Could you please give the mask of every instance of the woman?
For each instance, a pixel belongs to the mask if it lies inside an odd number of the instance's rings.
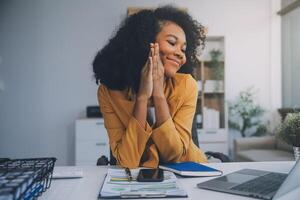
[[[98,98],[106,129],[108,133],[112,153],[118,164],[124,167],[135,168],[140,166],[149,167],[157,167],[160,162],[181,162],[186,161],[207,162],[205,155],[192,141],[191,132],[192,123],[197,101],[197,84],[190,74],[192,66],[197,64],[196,56],[197,48],[204,43],[203,27],[195,21],[185,12],[170,6],[166,6],[152,10],[144,10],[126,18],[115,35],[109,42],[96,56],[93,65],[96,81],[101,83],[98,92]]]

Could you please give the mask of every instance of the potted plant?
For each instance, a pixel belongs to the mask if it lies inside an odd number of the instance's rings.
[[[299,158],[300,154],[300,112],[296,112],[298,113],[289,113],[279,127],[277,133],[280,139],[293,146],[294,154],[296,160]]]
[[[239,95],[235,101],[231,102],[229,102],[229,128],[235,130],[239,131],[242,137],[251,136],[260,136],[266,134],[267,130],[266,126],[262,123],[261,118],[265,111],[262,107],[254,102],[254,90],[251,86],[244,91],[240,91]]]
[[[222,66],[221,59],[222,55],[222,51],[220,50],[214,49],[209,52],[209,53],[211,57],[211,61],[210,62],[209,67],[211,67],[212,71],[212,75],[213,75],[212,79],[217,80],[223,80],[224,76],[224,68]]]
[[[211,59],[208,66],[210,67],[211,71],[211,78],[212,80],[206,80],[206,84],[208,84],[208,81],[210,81],[210,84],[214,84],[215,85],[213,89],[217,92],[219,91],[223,91],[224,90],[224,86],[223,82],[224,78],[224,68],[221,59],[222,55],[222,51],[217,49],[214,49],[209,52]]]

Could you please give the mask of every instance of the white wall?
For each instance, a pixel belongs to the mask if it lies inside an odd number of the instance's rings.
[[[299,7],[286,14],[282,18],[282,49],[283,47],[282,56],[282,65],[283,69],[282,86],[283,89],[282,94],[283,107],[300,107],[300,88],[299,84],[300,64],[300,37],[299,39],[300,31],[300,7]],[[288,0],[290,1],[284,0],[286,1],[282,1],[283,7],[287,6],[294,1]]]
[[[275,77],[279,74],[271,48],[276,47],[277,28],[279,24],[273,10],[280,0],[213,0],[165,1],[116,0],[112,1],[96,0],[83,1],[65,0],[29,0],[25,1],[9,0],[1,0],[0,5],[0,87],[0,130],[0,157],[54,156],[58,158],[58,165],[74,164],[74,120],[80,117],[84,117],[84,110],[87,105],[97,104],[96,95],[97,88],[92,77],[92,70],[91,63],[97,50],[103,46],[126,12],[128,6],[155,6],[167,3],[174,2],[179,6],[186,7],[193,16],[209,28],[209,36],[225,36],[226,84],[226,89],[228,100],[234,98],[238,92],[251,84],[260,90],[258,97],[261,104],[268,109],[272,110],[280,104],[280,95],[275,88],[280,87],[280,81]]]

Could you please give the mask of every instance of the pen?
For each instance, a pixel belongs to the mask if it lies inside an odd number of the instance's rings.
[[[125,171],[128,176],[129,181],[132,181],[132,176],[131,172],[129,168],[125,168]]]

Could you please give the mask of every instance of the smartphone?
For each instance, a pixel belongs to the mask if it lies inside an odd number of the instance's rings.
[[[164,171],[162,169],[156,168],[154,169],[140,169],[137,179],[138,182],[162,182],[164,179]]]

